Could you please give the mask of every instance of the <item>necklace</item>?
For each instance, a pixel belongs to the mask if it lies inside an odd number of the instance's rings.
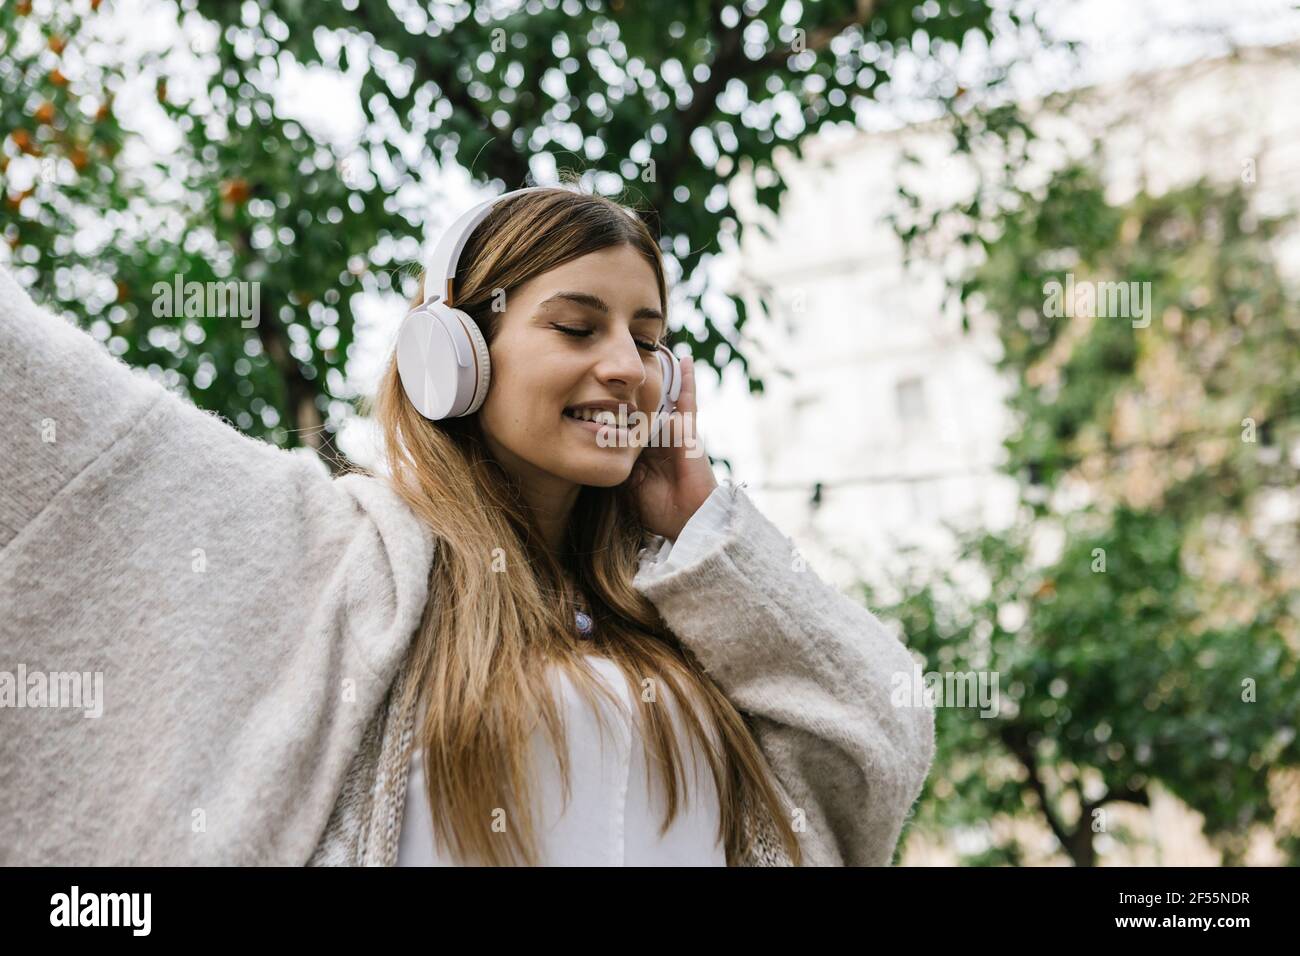
[[[594,631],[594,620],[592,616],[586,609],[588,605],[584,597],[578,589],[574,586],[573,591],[576,608],[575,615],[575,626],[579,637],[583,639],[589,639]]]

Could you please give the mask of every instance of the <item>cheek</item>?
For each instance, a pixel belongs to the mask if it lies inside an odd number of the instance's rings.
[[[483,426],[501,440],[514,444],[531,441],[538,433],[558,427],[563,394],[555,391],[556,385],[535,366],[528,366],[519,371],[503,362],[499,367],[494,363],[492,380],[487,398],[481,409]]]
[[[527,440],[556,423],[551,421],[550,405],[527,395],[502,391],[491,396],[482,409],[484,427],[494,432],[498,437],[516,443]]]

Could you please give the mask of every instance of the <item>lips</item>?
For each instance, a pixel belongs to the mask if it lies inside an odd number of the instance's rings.
[[[574,418],[566,414],[561,416],[567,421],[592,433],[597,433],[602,429],[610,429],[614,434],[622,433],[627,431],[626,427],[622,427],[601,422],[590,421]]]

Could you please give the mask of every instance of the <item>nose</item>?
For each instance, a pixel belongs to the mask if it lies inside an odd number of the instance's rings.
[[[635,394],[647,381],[647,353],[637,344],[632,335],[612,335],[596,364],[595,374],[600,382],[621,398],[632,400]]]

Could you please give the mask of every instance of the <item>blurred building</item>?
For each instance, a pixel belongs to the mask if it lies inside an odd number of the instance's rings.
[[[886,217],[896,210],[900,176],[937,205],[965,195],[973,181],[964,163],[952,159],[941,125],[931,124],[885,133],[830,134],[805,142],[802,161],[787,153],[777,164],[788,187],[777,217],[753,202],[753,181],[740,180],[732,197],[746,227],[743,244],[722,269],[750,306],[743,340],[755,375],[765,380],[765,393],[750,397],[739,374],[729,374],[700,424],[711,452],[728,458],[766,511],[790,534],[813,565],[842,587],[862,578],[882,584],[907,546],[942,561],[951,541],[945,525],[1000,527],[1012,516],[1015,485],[995,470],[1009,423],[1003,404],[1006,388],[994,369],[999,343],[984,329],[963,333],[955,309],[944,305],[944,275],[955,262],[917,262],[905,269],[902,246]],[[1157,192],[1201,178],[1243,178],[1256,192],[1261,213],[1300,209],[1300,113],[1293,106],[1300,94],[1299,45],[1289,44],[1133,77],[1029,106],[1044,137],[1081,149],[1096,134],[1106,143],[1106,178],[1117,202],[1143,187]],[[1287,271],[1300,278],[1300,234],[1292,233],[1281,249]],[[1045,145],[1034,154],[1044,176],[1064,155]],[[765,316],[757,298],[765,288],[773,309]],[[918,157],[921,165],[905,164],[905,153]]]
[[[928,561],[944,561],[951,541],[945,525],[997,528],[1009,519],[1015,506],[1015,485],[995,470],[1009,421],[1003,405],[1006,389],[995,370],[998,342],[983,329],[964,335],[954,310],[944,306],[943,277],[953,260],[904,266],[902,247],[886,218],[894,208],[901,175],[937,204],[946,204],[971,187],[962,164],[951,160],[941,126],[929,124],[886,133],[827,136],[805,142],[803,160],[787,155],[778,166],[788,187],[777,217],[755,205],[751,182],[738,185],[732,198],[747,226],[743,246],[726,264],[732,290],[744,293],[750,309],[743,342],[766,392],[752,397],[731,369],[700,423],[710,451],[727,457],[764,511],[789,533],[810,563],[839,587],[864,579],[881,584],[902,566],[901,548],[913,547]],[[1222,181],[1239,179],[1254,190],[1257,210],[1272,215],[1300,209],[1300,44],[1246,49],[1232,56],[1125,79],[1030,105],[1042,134],[1080,150],[1097,135],[1105,142],[1105,177],[1116,203],[1142,188],[1158,193],[1203,178]],[[1157,791],[1151,809],[1118,806],[1115,818],[1140,838],[1132,847],[1105,836],[1098,845],[1103,864],[1200,865],[1217,863],[1218,855],[1202,838],[1198,816],[1170,795]],[[977,853],[989,835],[976,830],[938,845],[910,842],[906,862],[924,865],[956,863],[958,849]],[[1021,840],[1041,863],[1064,862],[1045,826],[1015,822]],[[1300,283],[1300,230],[1292,229],[1277,247],[1284,273]],[[1252,840],[1249,864],[1282,863],[1270,839]],[[1063,159],[1063,151],[1044,148],[1034,155],[1043,176]],[[767,316],[758,305],[758,291],[767,290],[773,308]],[[920,157],[920,167],[904,164],[905,153]]]

